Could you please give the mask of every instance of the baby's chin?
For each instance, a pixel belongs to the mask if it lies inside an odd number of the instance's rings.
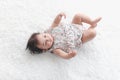
[[[51,41],[50,47],[54,46],[53,45],[53,41]]]
[[[51,47],[52,49],[53,43],[53,41],[52,41],[49,46],[48,51]]]
[[[51,34],[51,42],[53,45],[54,40],[53,36]]]

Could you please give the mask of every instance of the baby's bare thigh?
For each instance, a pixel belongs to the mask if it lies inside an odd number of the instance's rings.
[[[96,31],[93,29],[87,29],[89,30],[84,30],[82,37],[81,41],[82,39],[82,43],[88,42],[89,41],[93,39],[96,35]]]
[[[73,24],[77,24],[82,25],[82,21],[80,16],[81,15],[77,14],[73,17],[72,22]]]

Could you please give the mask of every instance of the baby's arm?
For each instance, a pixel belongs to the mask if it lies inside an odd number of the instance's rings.
[[[56,49],[52,51],[54,52],[53,53],[65,59],[69,59],[75,56],[76,54],[76,52],[74,51],[70,51],[72,52],[67,53],[60,49]]]
[[[54,20],[51,26],[53,28],[59,25],[60,22],[63,16],[65,19],[66,17],[65,13],[62,12],[58,14]]]

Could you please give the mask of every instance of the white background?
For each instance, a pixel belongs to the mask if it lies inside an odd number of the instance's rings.
[[[0,80],[120,80],[120,31],[120,20],[119,0],[0,0]],[[77,13],[83,13],[89,16],[93,19],[100,16],[102,17],[102,19],[98,24],[97,29],[96,27],[97,34],[96,38],[89,42],[83,45],[79,50],[77,56],[69,60],[66,60],[62,59],[55,55],[49,53],[45,53],[38,55],[32,55],[27,51],[25,51],[26,46],[27,42],[28,39],[33,32],[41,32],[49,27],[55,17],[59,12],[65,12],[67,16],[67,19],[62,21],[65,22],[69,22],[71,21],[73,16]]]

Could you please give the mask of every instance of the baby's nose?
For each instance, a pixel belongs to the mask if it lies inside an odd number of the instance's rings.
[[[49,41],[49,38],[46,38],[47,41]]]

